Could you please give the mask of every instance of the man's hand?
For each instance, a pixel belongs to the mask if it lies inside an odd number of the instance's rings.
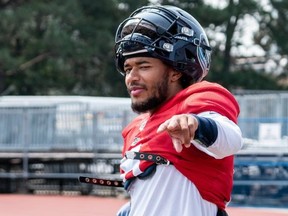
[[[175,115],[171,117],[171,118],[167,120],[158,127],[157,133],[164,132],[162,131],[167,131],[169,134],[172,140],[174,147],[177,152],[181,152],[183,148],[182,144],[183,145],[187,148],[191,146],[191,140],[193,140],[196,131],[198,127],[198,122],[196,118],[191,114],[181,114],[179,115]]]

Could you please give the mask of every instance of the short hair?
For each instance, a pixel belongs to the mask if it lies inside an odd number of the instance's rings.
[[[180,78],[180,84],[183,89],[186,88],[191,85],[197,82],[191,77],[192,76],[185,74],[187,73],[181,73],[182,75]]]

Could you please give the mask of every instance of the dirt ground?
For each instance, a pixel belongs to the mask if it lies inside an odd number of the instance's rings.
[[[6,216],[65,216],[115,216],[117,211],[122,205],[129,200],[122,198],[111,198],[91,196],[81,196],[47,195],[30,195],[0,194],[0,203],[1,215]],[[288,209],[281,209],[249,208],[229,207],[228,210],[229,216],[288,216]]]

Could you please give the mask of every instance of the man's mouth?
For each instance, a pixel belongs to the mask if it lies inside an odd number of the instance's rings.
[[[140,95],[144,90],[143,88],[132,88],[130,91],[130,95],[133,95],[131,96],[136,97]]]
[[[143,86],[133,86],[129,88],[129,92],[131,96],[136,97],[140,95],[144,90],[145,92],[145,87]]]

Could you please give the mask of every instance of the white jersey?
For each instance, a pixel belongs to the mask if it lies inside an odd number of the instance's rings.
[[[202,198],[194,184],[184,176],[172,165],[167,166],[163,165],[159,165],[156,167],[156,171],[151,177],[144,180],[136,179],[131,185],[128,191],[131,197],[131,208],[129,216],[200,216],[216,216],[218,206],[203,199]]]
[[[131,184],[128,189],[131,199],[131,208],[129,216],[216,216],[217,212],[217,206],[214,204],[203,199],[195,185],[182,174],[172,165],[158,165],[155,172],[146,178],[142,179],[136,178]],[[218,130],[218,137],[212,146],[206,148],[196,143],[191,142],[200,150],[216,158],[222,158],[235,153],[242,147],[242,138],[240,129],[236,124],[224,117],[214,112],[207,112],[200,114],[200,116],[212,118],[216,122]],[[130,170],[135,161],[128,159],[121,164],[121,168],[125,170]],[[129,167],[129,162],[131,162],[131,167]]]

